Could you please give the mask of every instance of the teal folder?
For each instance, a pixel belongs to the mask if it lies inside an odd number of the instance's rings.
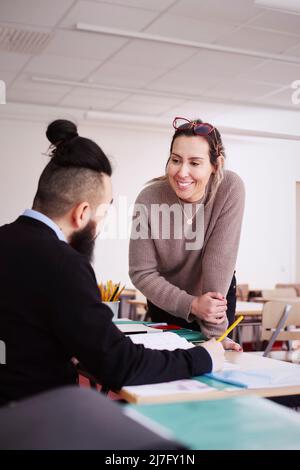
[[[139,414],[139,421],[143,424],[143,417],[147,417],[170,432],[173,437],[190,449],[199,450],[262,450],[300,449],[300,414],[262,398],[250,396],[252,397],[226,398],[228,399],[149,405],[126,405]]]

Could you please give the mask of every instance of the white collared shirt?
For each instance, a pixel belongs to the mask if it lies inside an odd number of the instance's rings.
[[[59,240],[63,241],[67,243],[67,240],[64,234],[57,224],[51,219],[38,211],[31,209],[26,209],[22,215],[28,217],[38,220],[50,227],[56,234],[59,239]]]

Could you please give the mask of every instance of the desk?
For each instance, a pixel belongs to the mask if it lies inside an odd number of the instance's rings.
[[[146,426],[145,417],[154,424],[162,426],[178,440],[190,449],[197,450],[259,450],[300,449],[300,417],[297,413],[258,397],[246,397],[211,401],[176,403],[161,405],[142,405],[136,406],[128,405],[129,411],[128,415]]]
[[[300,297],[256,297],[251,299],[253,303],[265,303],[271,301],[277,301],[287,303],[289,304],[298,303],[300,302]]]
[[[238,316],[242,315],[252,317],[257,317],[262,315],[263,305],[263,303],[249,302],[241,301],[237,301],[236,307],[236,311],[235,315]]]
[[[254,353],[240,353],[232,351],[226,351],[225,354],[227,360],[232,363],[240,366],[240,370],[246,371],[259,370],[276,369],[278,372],[287,373],[295,370],[295,365],[293,364],[264,357]],[[285,396],[300,395],[300,385],[296,385],[292,386],[286,386],[272,387],[261,389],[257,389],[253,390],[249,389],[243,389],[239,391],[238,395],[256,395],[264,397],[272,397]],[[299,367],[299,375],[300,373],[300,365]]]
[[[288,386],[269,387],[258,389],[250,389],[237,387],[217,381],[207,377],[200,376],[196,379],[207,384],[214,388],[214,390],[188,397],[190,401],[198,401],[216,399],[221,399],[230,397],[254,395],[264,397],[284,397],[300,395],[300,385]],[[294,373],[295,369],[295,364],[275,360],[251,353],[242,353],[231,351],[225,351],[226,360],[234,364],[238,364],[241,371],[276,369],[280,373],[288,374],[289,372]],[[168,396],[162,396],[148,397],[144,400],[121,389],[119,392],[120,397],[131,403],[153,402],[160,403],[175,401],[180,401],[177,395],[173,399]],[[186,396],[181,399],[188,401]],[[299,367],[299,375],[300,373],[300,365]]]

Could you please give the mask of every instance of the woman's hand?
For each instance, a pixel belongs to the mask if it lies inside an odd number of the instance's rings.
[[[209,292],[201,296],[194,298],[191,307],[191,313],[200,319],[208,322],[214,324],[222,324],[226,317],[227,303],[226,298],[222,294],[215,292]]]
[[[242,352],[243,350],[243,349],[239,344],[227,337],[222,341],[223,348],[226,350],[233,350],[238,352]]]

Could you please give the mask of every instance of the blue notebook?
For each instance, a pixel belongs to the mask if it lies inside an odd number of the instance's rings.
[[[288,372],[278,368],[262,370],[241,371],[239,370],[227,370],[205,374],[207,377],[236,386],[253,389],[286,386],[293,386],[300,385],[300,367],[295,364],[295,368],[291,368]]]

